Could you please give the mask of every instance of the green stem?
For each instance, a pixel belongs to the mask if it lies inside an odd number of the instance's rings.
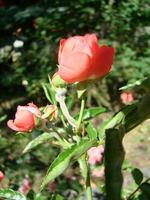
[[[79,161],[81,172],[83,177],[85,181],[86,189],[87,196],[87,200],[90,200],[94,199],[92,197],[92,191],[90,181],[90,172],[88,164],[86,160],[86,155],[83,155],[83,156]]]
[[[70,125],[75,128],[76,126],[76,122],[72,116],[71,116],[67,107],[65,103],[65,95],[66,91],[62,89],[58,88],[60,89],[57,89],[56,94],[56,99],[60,106],[62,112],[65,117]]]
[[[85,104],[85,100],[86,99],[82,98],[81,103],[81,105],[79,117],[77,123],[78,129],[80,126],[82,121],[83,115]]]
[[[53,131],[49,130],[49,128],[45,125],[47,124],[43,124],[43,126],[42,130],[43,130],[48,133],[52,135],[52,138],[53,136],[56,140],[57,138],[57,142],[58,141],[60,145],[65,147],[66,146],[70,146],[68,141],[64,140],[63,138],[59,133],[54,127],[55,126],[51,126],[51,127]]]
[[[150,181],[150,178],[149,178],[143,182],[142,183],[142,184],[141,184],[137,187],[135,191],[133,191],[127,199],[127,200],[131,200],[137,191],[138,191],[143,183],[146,183]]]
[[[61,111],[60,116],[60,118],[65,129],[67,126],[67,124],[66,123],[63,115]]]

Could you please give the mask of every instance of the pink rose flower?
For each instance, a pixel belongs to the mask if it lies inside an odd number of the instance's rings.
[[[69,83],[71,83],[83,81],[89,79],[96,79],[101,77],[107,74],[110,70],[113,62],[114,50],[112,47],[109,47],[105,45],[101,46],[98,45],[98,40],[95,34],[87,34],[83,36],[76,36],[65,39],[60,40],[60,44],[58,56],[58,75],[65,81]]]
[[[26,106],[19,106],[17,107],[17,111],[15,115],[15,119],[13,120],[9,120],[7,123],[8,127],[15,131],[27,132],[28,131],[32,130],[35,125],[35,116],[40,117],[41,114],[37,106],[32,103],[30,103]]]
[[[130,92],[124,92],[120,94],[120,98],[122,102],[122,103],[126,104],[131,103],[134,99],[134,97],[132,93]]]
[[[31,188],[31,185],[28,178],[24,178],[22,183],[18,190],[19,192],[23,194],[27,194]]]
[[[89,157],[88,161],[90,165],[91,164],[95,164],[98,163],[102,160],[103,156],[102,154],[104,153],[104,147],[101,145],[97,147],[93,147],[89,149],[87,153]]]

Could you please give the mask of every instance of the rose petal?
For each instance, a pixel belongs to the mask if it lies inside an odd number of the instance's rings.
[[[63,46],[63,48],[61,52],[61,55],[63,58],[64,54],[71,53],[80,53],[78,52],[84,53],[91,57],[92,56],[92,52],[91,49],[86,40],[87,39],[81,36],[74,36],[76,37],[71,37],[66,40]],[[59,59],[59,64],[61,64],[61,59]]]
[[[58,54],[58,64],[60,61],[62,52],[66,39],[62,39],[61,38],[60,43]]]
[[[98,78],[107,74],[110,70],[113,63],[114,49],[112,47],[108,47],[104,45],[105,46],[100,47],[92,61],[92,74],[96,76]]]
[[[26,129],[15,126],[13,120],[9,120],[7,123],[7,126],[11,129],[15,131],[27,132],[26,131]]]
[[[32,103],[29,103],[28,106],[19,106],[17,107],[17,111],[21,111],[19,110],[25,111],[26,110],[32,113],[36,116],[40,116],[41,114],[37,106]]]
[[[63,80],[69,83],[77,82],[85,80],[88,75],[90,67],[90,57],[87,55],[83,53],[68,53],[62,57],[61,65],[59,65],[58,73]]]
[[[25,110],[20,110],[18,111],[17,111],[15,116],[14,125],[19,128],[23,129],[27,131],[31,130],[34,126],[35,123],[33,114],[29,111]]]

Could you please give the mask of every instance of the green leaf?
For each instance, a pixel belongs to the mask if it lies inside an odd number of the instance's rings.
[[[53,195],[51,198],[51,200],[64,200],[64,198],[58,194],[59,195]]]
[[[102,107],[91,107],[93,108],[85,109],[84,110],[82,120],[83,121],[91,119],[102,113],[106,112],[107,111],[106,108]],[[75,119],[78,119],[79,115],[79,114],[75,116]]]
[[[124,158],[124,149],[122,143],[123,137],[125,133],[124,132],[121,128],[119,130],[115,129],[110,129],[106,131],[106,135],[105,152],[105,173],[106,191],[106,200],[121,200],[121,190],[123,181],[123,177],[121,171],[122,166]]]
[[[52,136],[50,133],[43,133],[43,134],[37,137],[27,144],[27,145],[23,151],[23,153],[26,153],[40,144],[47,142],[51,140]]]
[[[118,89],[120,90],[133,89],[131,88],[139,89],[143,89],[148,92],[150,89],[150,78],[148,77],[145,78],[140,80],[135,81],[132,83],[127,85],[120,88]]]
[[[146,194],[142,193],[140,194],[139,194],[137,198],[134,198],[134,197],[130,200],[150,200],[144,195]]]
[[[136,105],[131,105],[127,106],[122,109],[112,117],[111,117],[106,121],[103,122],[98,129],[99,137],[100,138],[104,136],[105,135],[105,131],[108,129],[116,128],[121,125],[124,125],[126,121],[125,121],[127,116],[130,114],[132,114],[132,112],[134,112],[136,108]]]
[[[143,175],[141,171],[139,169],[135,168],[134,168],[131,173],[136,184],[139,185],[140,185],[143,179]]]
[[[90,123],[89,122],[86,128],[87,134],[88,132],[88,137],[92,140],[96,139],[97,137],[97,131],[95,127]]]
[[[11,189],[0,189],[0,198],[4,198],[10,200],[26,200],[26,197],[22,194]]]
[[[47,197],[41,193],[36,193],[35,197],[34,198],[34,200],[47,200]],[[33,198],[28,198],[32,200]]]
[[[4,116],[0,116],[0,123],[6,119],[7,117],[7,115],[2,115]]]
[[[149,200],[150,198],[150,183],[142,183],[140,186],[140,188],[144,194]]]
[[[94,140],[89,140],[85,139],[87,140],[82,140],[77,144],[72,145],[71,147],[65,150],[61,153],[58,156],[52,163],[49,168],[41,186],[41,190],[51,181],[64,172],[65,169],[72,163],[76,160],[83,154],[91,147],[95,145],[96,143],[96,141]]]
[[[42,83],[42,85],[45,95],[49,102],[55,105],[57,104],[57,102],[55,98],[55,92],[53,88],[51,87],[50,83],[46,84],[48,83]]]

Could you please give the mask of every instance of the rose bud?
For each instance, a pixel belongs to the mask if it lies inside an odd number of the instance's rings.
[[[60,40],[60,45],[58,55],[58,74],[62,79],[68,83],[73,83],[82,81],[90,79],[97,79],[102,77],[107,74],[110,70],[113,62],[114,50],[112,47],[109,47],[105,45],[101,46],[98,45],[98,40],[95,34],[87,34],[84,36],[76,36],[65,39]]]
[[[96,164],[100,162],[101,162],[101,161],[103,157],[103,155],[102,155],[104,152],[104,147],[101,145],[97,147],[93,147],[88,150],[87,153],[89,157],[88,160],[89,164]]]
[[[31,183],[30,183],[28,178],[24,178],[22,183],[18,190],[19,192],[23,194],[27,194],[31,188]]]
[[[0,171],[0,182],[4,179],[4,175],[2,171]]]
[[[42,119],[44,119],[48,118],[50,122],[51,120],[52,122],[52,120],[57,118],[58,112],[57,106],[53,105],[47,105],[44,110],[44,114],[42,115]]]
[[[122,103],[127,104],[131,103],[134,99],[134,97],[132,93],[130,92],[124,92],[120,94],[120,98],[122,102]]]
[[[32,103],[30,103],[26,106],[19,106],[17,107],[17,111],[15,115],[15,119],[13,120],[9,120],[7,123],[8,127],[15,131],[26,132],[30,131],[31,130],[32,130],[35,125],[36,121],[35,117],[40,117],[41,114],[37,106]]]

